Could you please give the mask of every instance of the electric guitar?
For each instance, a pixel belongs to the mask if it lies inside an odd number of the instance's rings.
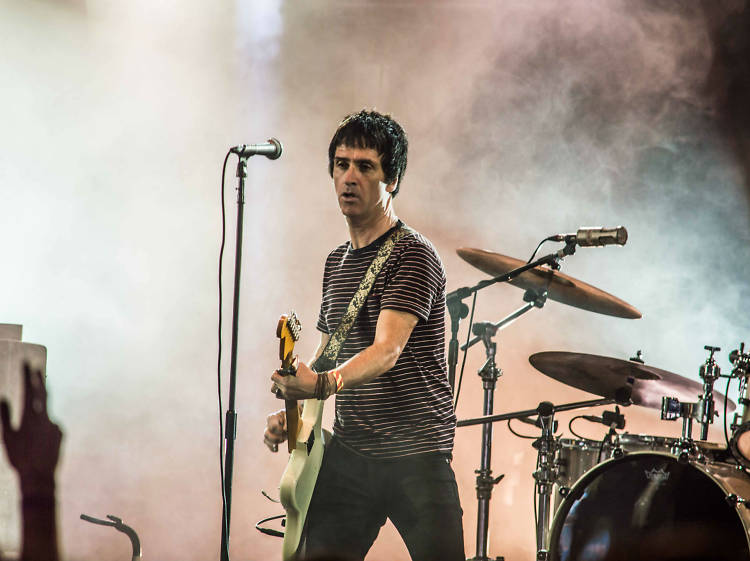
[[[290,458],[280,482],[280,500],[286,512],[285,530],[282,551],[282,561],[292,560],[299,547],[308,509],[323,456],[325,442],[328,438],[322,428],[323,401],[312,398],[304,401],[303,411],[300,419],[297,400],[286,400],[287,429]],[[299,338],[301,325],[293,311],[288,315],[282,315],[277,325],[277,335],[280,340],[280,358],[283,365],[281,370],[293,375],[293,352],[294,344]]]

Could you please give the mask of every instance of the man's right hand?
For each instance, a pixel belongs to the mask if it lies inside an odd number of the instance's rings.
[[[271,414],[267,418],[267,425],[264,434],[264,442],[269,449],[273,452],[277,452],[279,444],[287,440],[286,412],[283,409]]]

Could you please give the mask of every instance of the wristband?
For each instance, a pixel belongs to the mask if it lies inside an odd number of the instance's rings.
[[[343,379],[338,369],[336,369],[331,372],[334,377],[336,384],[336,388],[334,393],[336,393],[340,392],[343,388]]]

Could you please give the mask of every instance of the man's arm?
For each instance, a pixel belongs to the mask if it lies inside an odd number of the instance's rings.
[[[373,379],[392,368],[396,363],[418,321],[417,316],[407,312],[389,309],[384,309],[379,313],[373,344],[351,358],[336,369],[341,376],[344,387],[356,387]],[[284,396],[289,399],[305,399],[314,397],[316,384],[318,375],[305,364],[300,361],[296,376],[283,376],[277,373],[272,374],[273,384],[279,388]],[[328,376],[334,376],[329,371]]]

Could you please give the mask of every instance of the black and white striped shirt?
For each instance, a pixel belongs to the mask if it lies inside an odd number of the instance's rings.
[[[394,458],[431,452],[452,453],[456,418],[453,411],[451,390],[447,379],[445,355],[445,271],[436,250],[427,239],[411,229],[395,245],[389,258],[383,267],[337,359],[341,364],[373,343],[377,319],[381,310],[390,309],[408,312],[418,317],[418,322],[394,367],[376,378],[358,387],[345,389],[336,395],[336,409],[334,433],[347,446],[365,455],[382,458]],[[365,272],[385,239],[390,235],[390,231],[366,247],[353,249],[349,241],[330,252],[325,265],[321,308],[317,328],[325,333],[331,333],[338,325]]]

